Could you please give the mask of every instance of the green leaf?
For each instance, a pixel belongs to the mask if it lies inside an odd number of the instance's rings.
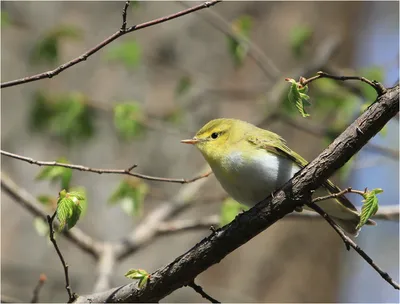
[[[31,56],[31,62],[35,64],[45,62],[45,63],[54,64],[58,61],[59,57],[59,44],[61,40],[67,38],[75,40],[82,37],[82,33],[80,29],[72,25],[59,25],[47,33],[42,37],[34,47]]]
[[[238,213],[244,210],[245,211],[249,209],[250,208],[246,206],[241,204],[230,198],[227,198],[222,204],[220,220],[220,225],[223,226],[229,223],[236,217]]]
[[[82,197],[81,194],[75,195],[68,193],[64,194],[64,193],[60,193],[60,197],[58,201],[57,210],[56,216],[60,223],[60,232],[66,226],[68,230],[74,227],[79,219],[82,211],[81,200],[77,197]]]
[[[115,106],[114,111],[114,124],[120,135],[122,139],[127,140],[132,139],[130,138],[136,137],[143,132],[144,128],[140,122],[143,118],[143,113],[141,108],[139,104],[134,102],[121,103]]]
[[[3,29],[10,25],[10,19],[8,13],[2,10],[1,11],[1,26]]]
[[[141,50],[140,46],[136,41],[131,39],[131,40],[119,43],[120,44],[111,45],[105,55],[105,60],[113,62],[118,62],[124,64],[128,68],[134,68],[138,66],[140,62],[141,56]]]
[[[192,79],[188,76],[184,76],[180,78],[180,79],[175,90],[175,95],[176,97],[180,97],[182,96],[188,92],[192,85]]]
[[[86,189],[83,187],[74,187],[70,189],[69,195],[72,196],[76,197],[79,201],[80,207],[81,207],[81,211],[80,218],[82,218],[85,216],[87,209],[88,205],[87,200]]]
[[[147,282],[151,275],[144,270],[142,269],[130,269],[124,276],[130,279],[139,280],[139,282],[138,287],[141,288],[146,285]]]
[[[248,41],[253,24],[252,17],[245,15],[235,20],[232,24],[232,29],[236,34],[236,36],[227,36],[228,51],[236,67],[239,67],[243,62],[247,55],[249,48]]]
[[[298,25],[294,27],[293,27],[290,33],[290,43],[293,54],[298,58],[299,58],[303,55],[306,43],[311,39],[313,32],[311,28],[309,26],[305,25]]]
[[[363,197],[364,197],[363,204],[361,211],[360,220],[359,224],[357,225],[357,229],[361,228],[378,210],[379,207],[377,195],[383,192],[383,190],[379,188],[377,188],[372,190],[364,192]]]
[[[69,188],[72,176],[72,169],[63,167],[55,166],[49,166],[45,167],[40,171],[36,177],[36,180],[50,180],[51,182],[55,182],[60,181],[61,183],[61,188],[69,189],[67,188]],[[55,162],[64,163],[68,163],[68,161],[64,158],[60,158]]]
[[[47,236],[49,232],[49,227],[48,223],[41,218],[39,217],[35,217],[34,222],[33,220],[34,227],[37,232],[40,236]]]
[[[307,94],[308,88],[307,86],[302,87],[293,79],[286,79],[289,83],[290,81],[291,85],[288,95],[288,99],[290,103],[294,104],[302,116],[302,117],[306,117],[310,116],[305,110],[305,106],[310,106],[309,97]]]
[[[148,185],[136,178],[128,178],[130,179],[125,179],[120,183],[118,187],[113,193],[109,199],[109,204],[111,205],[120,204],[122,208],[128,215],[133,216],[141,215],[143,206],[144,200],[149,190]]]

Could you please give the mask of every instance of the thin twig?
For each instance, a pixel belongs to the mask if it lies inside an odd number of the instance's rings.
[[[383,95],[386,91],[386,88],[380,83],[376,81],[372,81],[363,77],[355,76],[337,76],[333,75],[320,71],[318,71],[316,76],[307,79],[303,78],[300,78],[300,84],[304,86],[318,79],[323,78],[327,78],[342,81],[352,80],[356,80],[361,81],[368,84],[369,85],[373,88],[374,88],[378,95],[379,96]]]
[[[186,285],[192,288],[194,290],[204,298],[212,303],[221,303],[221,302],[208,295],[203,289],[202,287],[198,285],[193,281]]]
[[[125,30],[126,32],[127,21],[126,23],[127,17],[127,10],[130,4],[130,1],[126,1],[125,4],[125,5],[122,12],[122,25],[120,31],[124,32]]]
[[[47,78],[51,78],[57,75],[63,71],[83,61],[87,60],[90,56],[94,54],[107,45],[118,38],[128,33],[132,32],[159,24],[170,20],[175,19],[194,12],[203,9],[208,8],[222,1],[223,0],[214,0],[210,1],[207,1],[203,3],[182,11],[166,16],[143,23],[129,27],[124,30],[120,29],[116,32],[94,47],[72,60],[61,65],[55,69],[49,71],[23,78],[1,83],[0,88],[4,88],[35,81]]]
[[[33,296],[31,302],[32,303],[37,303],[39,299],[39,295],[40,291],[47,279],[46,275],[45,274],[41,274],[39,278],[38,282],[33,292]]]
[[[47,220],[49,227],[49,237],[59,257],[63,267],[64,271],[66,285],[65,287],[67,291],[68,295],[69,298],[68,303],[72,303],[77,297],[77,295],[71,291],[70,282],[69,283],[68,265],[67,265],[61,252],[54,237],[54,233],[53,222],[57,213],[56,211],[52,216],[47,215]]]
[[[384,280],[385,280],[396,289],[399,290],[400,288],[399,284],[392,279],[389,274],[380,268],[354,241],[350,239],[336,223],[323,211],[320,207],[313,203],[309,203],[308,205],[322,216],[332,227],[339,235],[345,243],[348,250],[352,247],[359,255],[379,273]]]
[[[101,174],[119,174],[133,176],[142,179],[153,181],[169,182],[174,183],[178,183],[182,184],[191,183],[198,180],[209,176],[212,172],[210,171],[206,173],[189,179],[177,178],[167,178],[151,176],[137,173],[130,172],[138,166],[135,164],[130,167],[126,169],[105,169],[93,168],[85,166],[58,162],[54,161],[40,161],[27,157],[12,153],[6,151],[0,150],[1,154],[6,156],[40,166],[55,166],[67,168],[87,172],[91,172]]]
[[[38,202],[36,198],[32,196],[29,192],[15,184],[4,172],[0,172],[1,174],[1,189],[17,202],[34,215],[39,217],[45,221],[47,221],[47,212],[42,205]],[[66,238],[77,246],[85,252],[89,253],[93,257],[97,259],[101,250],[101,244],[93,239],[88,235],[82,231],[77,227],[72,230],[63,230],[62,233]],[[57,228],[59,227],[59,223],[57,221],[53,224]]]

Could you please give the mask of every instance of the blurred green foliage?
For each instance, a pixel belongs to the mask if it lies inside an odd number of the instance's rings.
[[[141,58],[141,48],[139,44],[135,40],[131,39],[131,40],[110,45],[108,49],[105,54],[105,60],[112,62],[117,62],[123,64],[126,68],[131,69],[136,67],[139,65]]]
[[[180,78],[177,84],[175,91],[175,96],[178,97],[184,96],[190,89],[192,86],[192,78],[189,76],[185,75]]]
[[[297,25],[292,28],[289,34],[290,43],[291,49],[293,53],[296,58],[301,58],[304,54],[305,47],[307,43],[312,37],[313,32],[311,28],[308,26],[303,24],[301,25]]]
[[[36,177],[37,180],[48,180],[52,182],[60,182],[61,184],[61,188],[64,189],[69,189],[70,184],[72,176],[72,169],[63,167],[55,166],[47,166],[40,171]],[[59,158],[56,162],[63,163],[68,163],[66,159],[64,158]]]
[[[124,102],[116,105],[114,109],[114,124],[121,138],[125,140],[129,140],[142,134],[145,129],[141,123],[141,121],[144,117],[142,109],[139,103],[133,102]]]
[[[243,15],[232,22],[232,29],[236,36],[227,36],[228,50],[229,54],[231,57],[235,66],[235,67],[239,67],[243,62],[247,55],[249,48],[248,41],[250,37],[250,33],[253,26],[253,18],[247,15]]]
[[[3,29],[10,25],[10,19],[8,13],[2,10],[1,11],[1,26]]]
[[[144,200],[149,190],[149,186],[142,181],[136,178],[127,178],[122,181],[117,188],[113,193],[109,199],[109,204],[112,205],[120,204],[121,208],[130,216],[140,216],[142,213]]]
[[[34,95],[33,105],[31,110],[30,119],[30,126],[32,130],[45,132],[58,137],[68,144],[91,137],[94,132],[93,120],[94,118],[94,111],[87,106],[86,102],[86,98],[83,94],[76,92],[55,95],[44,91],[37,91]]]
[[[220,216],[220,225],[223,226],[231,222],[239,213],[239,212],[248,210],[249,208],[248,206],[244,205],[241,204],[231,198],[227,198],[222,204]]]
[[[69,25],[61,24],[51,30],[42,37],[34,46],[31,55],[31,62],[34,64],[41,63],[45,63],[54,64],[58,62],[60,53],[59,47],[60,41],[65,39],[76,40],[80,39],[82,36],[82,31],[77,27],[73,25]]]

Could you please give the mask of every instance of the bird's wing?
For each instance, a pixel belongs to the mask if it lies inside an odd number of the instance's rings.
[[[279,156],[283,156],[291,160],[295,163],[301,168],[305,167],[308,163],[305,159],[295,152],[288,147],[285,140],[278,135],[272,132],[265,130],[261,130],[266,133],[261,137],[254,136],[250,135],[247,139],[250,143],[277,155]],[[354,211],[358,211],[354,205],[343,195],[337,198],[338,202],[344,206]],[[325,180],[323,186],[331,193],[337,193],[342,190],[329,180]]]

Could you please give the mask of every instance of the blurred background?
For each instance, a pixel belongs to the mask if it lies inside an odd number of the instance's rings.
[[[343,83],[321,80],[310,85],[311,106],[306,109],[312,115],[305,120],[287,100],[288,84],[283,79],[312,76],[320,70],[339,75],[358,75],[377,80],[389,88],[399,80],[399,2],[251,2],[222,2],[213,7],[121,37],[83,62],[54,77],[1,90],[1,145],[3,150],[40,160],[60,160],[96,168],[123,169],[138,163],[134,172],[162,177],[191,178],[204,169],[205,161],[195,148],[180,144],[181,139],[190,138],[205,122],[218,117],[234,117],[254,123],[278,133],[286,139],[290,147],[311,161],[375,99],[374,91],[359,82]],[[346,251],[341,240],[325,221],[316,218],[284,218],[195,279],[210,295],[223,302],[399,302],[399,294],[353,251]],[[79,188],[87,194],[86,212],[76,226],[98,241],[118,241],[125,237],[158,208],[172,203],[187,194],[185,207],[167,220],[199,219],[213,215],[231,219],[241,208],[226,199],[226,195],[213,176],[185,185],[75,171],[62,169],[55,172],[2,156],[2,173],[39,200],[51,212],[61,187]],[[47,71],[82,54],[121,28],[123,2],[17,2],[1,1],[1,77],[3,82]],[[49,278],[40,293],[40,301],[66,301],[64,275],[57,255],[46,237],[46,226],[2,191],[1,200],[1,294],[22,301],[30,301],[41,272]],[[399,129],[397,116],[364,149],[336,174],[334,180],[344,187],[385,189],[379,199],[380,205],[399,205]],[[114,266],[109,287],[130,283],[124,275],[129,268],[142,268],[152,272],[185,252],[211,232],[206,228],[165,234],[153,238],[141,248]],[[385,270],[399,281],[399,221],[378,221],[378,227],[365,227],[356,242]],[[96,260],[59,235],[58,242],[69,265],[72,290],[80,294],[88,294],[94,290],[98,278]],[[128,10],[128,26],[176,12],[201,2],[133,2]],[[163,302],[202,302],[202,298],[189,288],[181,288],[166,298]],[[349,194],[350,199],[360,208],[361,198]]]

